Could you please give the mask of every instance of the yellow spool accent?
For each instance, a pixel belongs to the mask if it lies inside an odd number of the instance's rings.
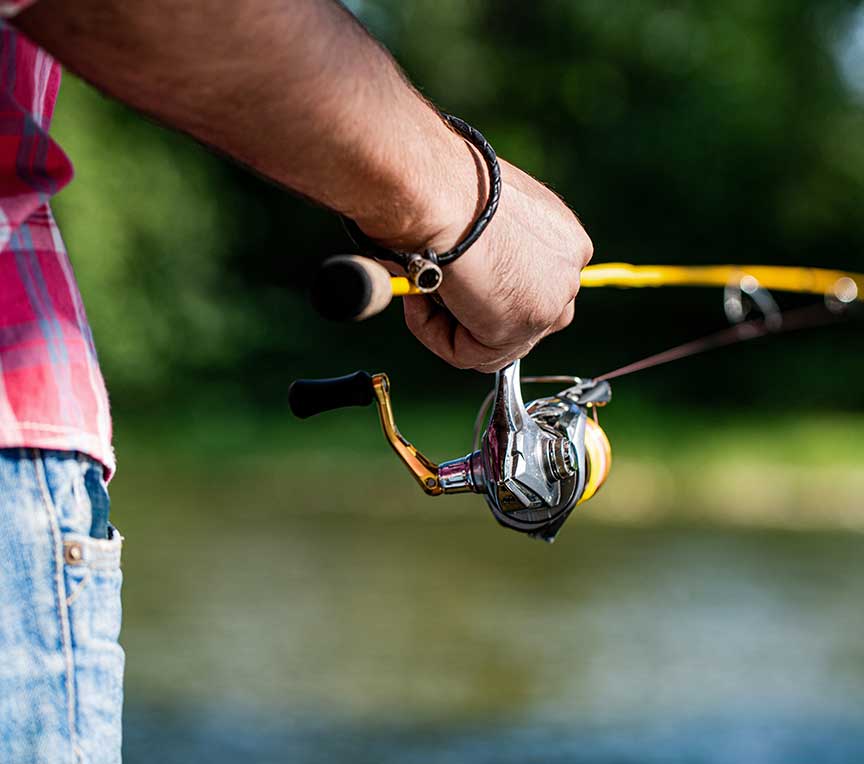
[[[587,266],[582,272],[582,287],[597,287],[724,286],[746,276],[752,276],[762,288],[773,290],[826,295],[841,291],[845,302],[864,299],[864,274],[817,268],[778,266],[740,265],[678,266],[644,265],[639,266],[623,263],[610,263]]]
[[[585,439],[586,459],[588,467],[588,478],[582,496],[576,504],[580,504],[592,498],[603,484],[609,475],[612,459],[611,446],[605,433],[599,425],[592,419],[586,419]]]

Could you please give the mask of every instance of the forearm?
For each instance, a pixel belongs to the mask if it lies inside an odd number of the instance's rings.
[[[265,176],[358,221],[367,233],[398,244],[400,239],[434,238],[442,232],[436,228],[469,223],[477,196],[477,176],[470,152],[404,79],[392,59],[339,4],[331,0],[257,0],[215,3],[203,0],[41,0],[17,19],[18,27],[70,69],[117,99],[243,162]]]
[[[367,234],[392,247],[416,252],[429,247],[443,252],[461,239],[486,197],[487,177],[473,150],[453,133],[403,78],[391,57],[333,0],[40,0],[15,21],[28,36],[101,90],[231,156],[273,180],[354,219]],[[591,243],[575,216],[551,191],[502,160],[503,187],[497,213],[482,236],[466,255],[447,267],[439,293],[446,309],[418,296],[405,299],[406,323],[421,341],[451,364],[492,371],[527,353],[543,336],[570,323],[581,270],[591,255]]]

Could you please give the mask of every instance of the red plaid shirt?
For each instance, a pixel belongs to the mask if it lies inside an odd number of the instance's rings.
[[[100,461],[110,476],[114,468],[108,401],[82,301],[65,248],[49,207],[50,197],[70,182],[73,172],[69,159],[48,134],[61,76],[58,62],[6,23],[0,20],[0,447],[27,447],[79,451]],[[0,16],[10,17],[33,0],[0,0]]]

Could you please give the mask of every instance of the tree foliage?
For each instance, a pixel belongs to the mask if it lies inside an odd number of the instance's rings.
[[[840,67],[861,9],[848,0],[728,0],[713,4],[651,0],[544,0],[537,2],[359,0],[350,5],[391,50],[427,98],[478,126],[502,154],[546,181],[578,211],[596,244],[596,261],[790,263],[864,269],[864,107]],[[246,397],[277,395],[293,374],[339,373],[360,366],[387,368],[420,395],[431,375],[445,383],[462,378],[417,347],[400,323],[398,309],[361,327],[328,326],[309,313],[302,293],[317,260],[349,246],[333,218],[139,118],[68,77],[64,85],[54,131],[78,166],[78,181],[57,200],[57,209],[84,292],[108,377],[120,402],[146,394],[171,395],[218,378]],[[705,387],[734,391],[736,402],[808,400],[861,405],[860,385],[849,382],[863,370],[857,328],[741,349],[645,377],[644,389],[660,400],[704,397]],[[532,369],[589,374],[722,323],[719,295],[670,291],[584,294],[573,327],[534,352]],[[802,367],[834,371],[821,377],[817,392]]]

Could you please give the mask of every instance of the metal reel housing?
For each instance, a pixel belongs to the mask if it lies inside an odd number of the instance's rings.
[[[591,455],[586,448],[586,432],[590,428],[589,446],[608,450],[608,442],[597,424],[588,417],[585,403],[586,391],[592,402],[608,401],[608,385],[602,383],[602,396],[596,397],[597,386],[590,382],[577,384],[555,395],[537,399],[525,406],[522,401],[518,362],[499,373],[496,395],[488,426],[483,434],[480,450],[472,455],[472,471],[475,483],[482,485],[492,513],[501,525],[551,542],[574,508],[584,497],[591,473]],[[594,477],[592,494],[605,478],[609,461],[604,454],[598,454],[598,468],[604,471]]]
[[[534,490],[524,471],[519,468],[528,462],[527,454],[517,450],[511,456],[514,472],[513,477],[488,486],[487,501],[497,521],[504,526],[549,541],[553,540],[558,531],[577,504],[585,488],[587,473],[585,438],[587,415],[581,407],[569,400],[553,396],[534,400],[525,408],[544,436],[532,442],[525,438],[519,447],[525,448],[525,439],[535,452],[530,461],[551,467],[550,449],[564,438],[568,443],[572,468],[569,475],[565,472],[561,479],[549,482],[551,490],[542,495]],[[485,465],[491,463],[492,445],[485,437],[482,451]]]

